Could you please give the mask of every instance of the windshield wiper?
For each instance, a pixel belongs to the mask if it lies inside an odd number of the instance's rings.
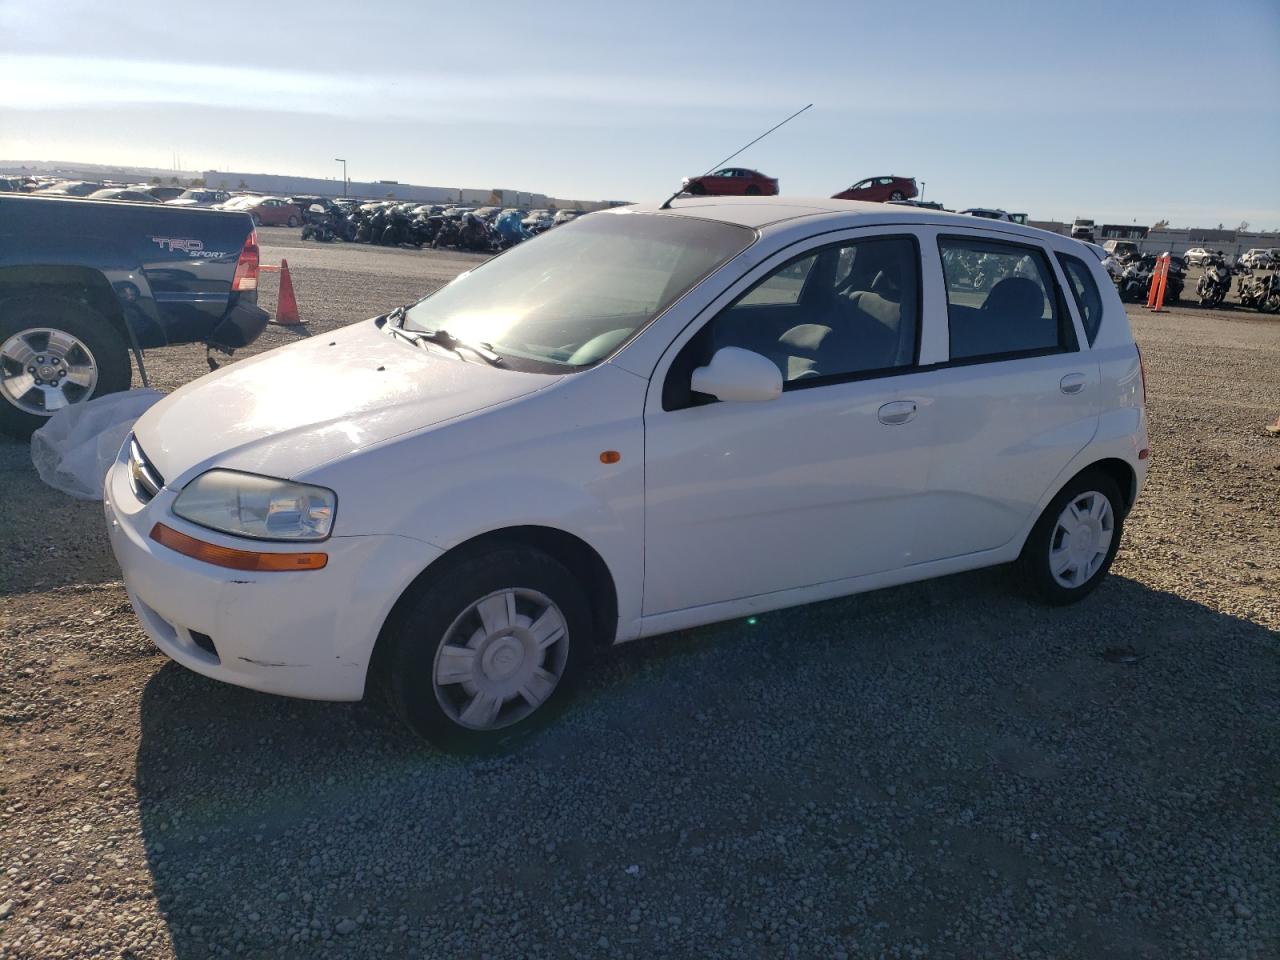
[[[493,366],[502,366],[503,358],[493,350],[492,344],[482,341],[472,342],[455,337],[443,328],[427,331],[412,330],[405,327],[408,306],[398,306],[386,315],[388,329],[393,333],[403,337],[416,345],[424,341],[439,345],[461,356],[460,349],[467,349],[479,356]]]
[[[442,327],[435,330],[422,332],[417,334],[419,339],[434,343],[454,352],[458,353],[460,348],[469,350],[479,356],[491,365],[500,366],[503,362],[502,358],[493,349],[491,344],[487,342],[472,342],[455,337]]]

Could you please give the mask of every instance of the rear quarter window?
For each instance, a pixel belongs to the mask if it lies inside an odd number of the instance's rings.
[[[1099,289],[1088,265],[1076,257],[1059,253],[1057,256],[1076,303],[1089,344],[1093,345],[1100,327],[1103,310],[1103,303]]]

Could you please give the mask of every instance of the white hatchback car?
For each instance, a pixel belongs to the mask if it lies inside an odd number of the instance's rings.
[[[412,306],[228,366],[178,390],[143,415],[106,480],[106,517],[131,600],[146,630],[167,655],[199,673],[266,692],[349,701],[382,684],[408,725],[440,745],[478,745],[529,727],[561,702],[595,646],[1011,561],[1033,592],[1053,604],[1081,599],[1105,576],[1146,473],[1148,452],[1142,367],[1122,304],[1095,255],[1077,241],[1014,224],[905,207],[826,200],[708,198],[610,210],[582,218],[490,260]]]

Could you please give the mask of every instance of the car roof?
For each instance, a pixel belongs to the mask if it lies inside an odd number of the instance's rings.
[[[951,226],[1009,233],[1039,240],[1047,236],[1062,239],[1061,235],[1009,221],[992,220],[925,208],[828,198],[754,197],[697,197],[673,200],[665,211],[659,203],[642,203],[599,211],[612,215],[626,216],[630,213],[656,213],[722,221],[766,232],[778,229],[805,217],[823,221],[830,229],[893,224]]]

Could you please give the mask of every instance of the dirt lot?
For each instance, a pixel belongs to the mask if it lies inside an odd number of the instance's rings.
[[[604,658],[564,720],[514,755],[481,759],[446,758],[411,740],[376,704],[297,703],[216,684],[167,662],[136,626],[106,544],[100,505],[73,502],[38,483],[24,446],[0,440],[0,724],[0,958],[102,957],[825,957],[1262,958],[1280,954],[1280,443],[1261,430],[1280,413],[1280,317],[1182,307],[1158,316],[1130,311],[1148,368],[1154,461],[1148,488],[1130,520],[1112,577],[1082,605],[1049,611],[1011,594],[1000,570],[964,575],[642,642]],[[265,229],[264,259],[289,258],[303,314],[318,333],[413,299],[477,260],[471,256],[301,244],[294,231]],[[152,383],[168,390],[205,370],[203,350],[191,347],[148,355]],[[273,328],[254,349],[278,347],[296,335]]]

